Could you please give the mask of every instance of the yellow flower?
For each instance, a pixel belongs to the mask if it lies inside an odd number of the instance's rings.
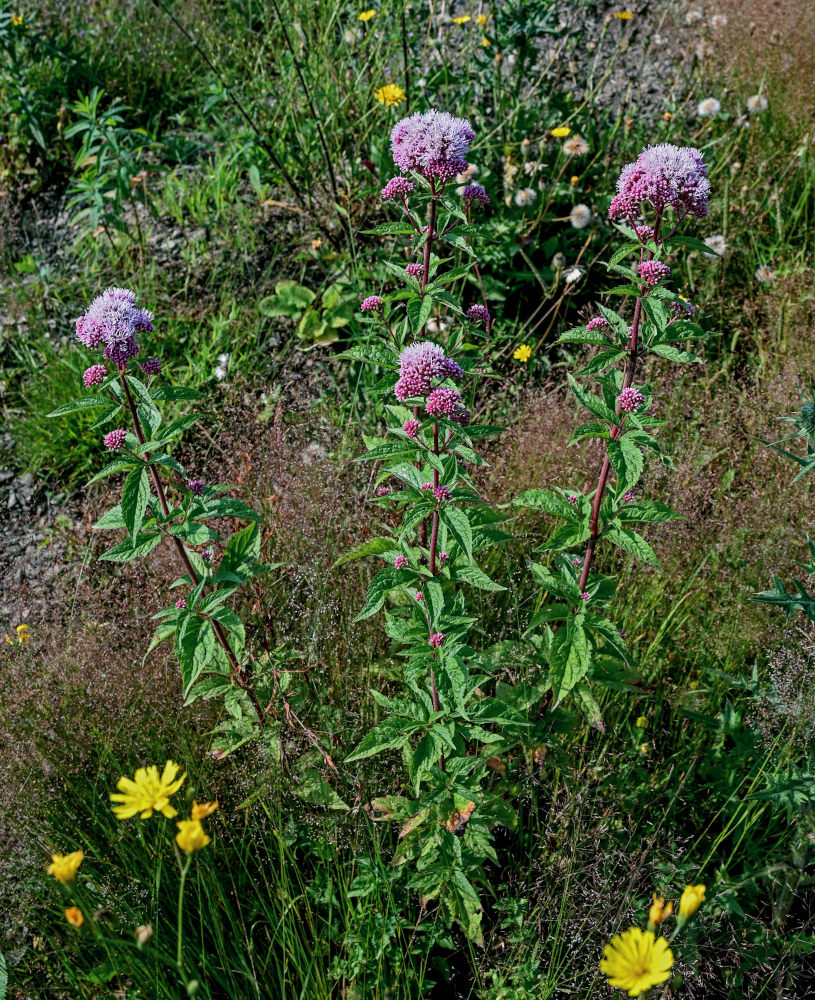
[[[480,26],[484,26],[487,21],[487,15],[481,14],[476,15],[475,22]]]
[[[679,916],[682,923],[688,920],[698,909],[704,900],[706,887],[703,883],[693,886],[686,886],[680,899],[679,906]]]
[[[472,20],[470,15],[464,15],[452,19],[455,24],[462,25]]]
[[[579,177],[577,175],[573,175],[570,179],[570,184],[572,187],[576,187],[578,185],[579,181]]]
[[[211,839],[205,832],[199,819],[191,819],[187,820],[183,820],[177,823],[179,831],[175,838],[178,845],[185,853],[190,854],[208,845]]]
[[[18,26],[22,25],[23,21],[23,15],[14,15],[11,20],[14,26]]]
[[[376,100],[383,104],[390,106],[396,105],[406,100],[406,94],[397,84],[387,84],[375,92],[375,96]]]
[[[523,363],[527,362],[531,356],[532,352],[530,345],[526,344],[522,344],[514,351],[513,358]]]
[[[572,129],[568,126],[560,126],[552,129],[550,134],[554,137],[558,138],[562,138],[568,136]]]
[[[673,910],[673,906],[672,902],[665,903],[664,897],[658,897],[656,893],[653,894],[653,902],[649,910],[649,924],[658,925],[670,916]]]
[[[649,755],[651,747],[649,742],[643,742],[640,746],[640,751],[642,755]]]
[[[168,760],[161,776],[156,765],[138,769],[132,779],[121,777],[116,785],[120,792],[110,795],[111,801],[123,803],[112,808],[118,819],[123,820],[139,814],[142,819],[150,818],[155,810],[170,818],[177,816],[177,811],[169,803],[169,799],[181,786],[186,776],[184,773],[176,780],[180,765]]]
[[[75,851],[66,855],[58,854],[52,854],[52,862],[47,869],[47,873],[54,876],[58,881],[64,884],[71,882],[75,879],[77,871],[84,858],[83,851]]]
[[[193,820],[203,820],[213,813],[218,807],[218,803],[216,799],[214,802],[205,802],[200,804],[195,801],[194,800],[191,812],[191,816]]]
[[[489,47],[491,44],[490,40],[485,36],[484,36],[479,44],[484,47]]]
[[[673,114],[669,111],[667,111],[663,113],[663,119],[667,122],[671,121],[673,117]]]
[[[29,641],[30,637],[30,630],[28,624],[21,624],[16,627],[17,638],[19,643],[25,643]]]
[[[376,9],[370,9],[360,13],[358,19],[361,21],[366,22],[370,20],[374,17],[376,13]]]
[[[615,12],[614,17],[620,20],[630,20],[633,15],[633,11],[627,10]]]
[[[648,720],[645,716],[641,716],[637,718],[635,725],[639,728],[646,729],[648,726]]]
[[[84,922],[84,917],[80,909],[73,905],[65,910],[65,916],[69,924],[77,928],[82,926]]]
[[[642,992],[668,980],[673,963],[673,955],[664,937],[655,938],[654,932],[650,930],[643,931],[636,926],[614,937],[604,948],[604,957],[600,962],[601,971],[606,975],[611,986],[627,990],[629,996],[636,997]]]

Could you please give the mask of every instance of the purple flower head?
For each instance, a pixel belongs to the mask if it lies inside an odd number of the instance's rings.
[[[473,183],[466,186],[462,194],[465,205],[468,209],[474,202],[480,202],[485,205],[491,202],[482,185]]]
[[[415,596],[415,600],[418,602],[423,602],[424,600],[424,596],[422,591],[421,590],[416,592]]]
[[[591,596],[589,592],[590,591],[584,590],[581,594],[581,598],[584,602],[589,600]]]
[[[205,481],[198,479],[194,479],[187,482],[187,489],[197,497],[201,497],[204,492],[206,484]]]
[[[375,492],[375,497],[382,497],[390,495],[391,491],[390,487],[384,486],[380,486]]]
[[[408,561],[405,556],[400,554],[401,555],[396,556],[394,563],[394,567],[398,570],[403,569],[408,566]]]
[[[576,505],[577,503],[578,498],[577,496],[573,494],[569,494],[567,500],[568,498],[568,502],[572,505]]]
[[[470,423],[471,417],[470,412],[462,405],[449,415],[450,420],[462,426],[466,426]],[[460,458],[458,460],[459,464],[464,464]]]
[[[106,448],[111,451],[118,451],[125,443],[127,431],[121,429],[117,429],[110,432],[104,436],[103,441]]]
[[[482,305],[471,305],[466,311],[467,318],[474,322],[484,322],[486,325],[489,321],[490,315],[487,309]]]
[[[405,269],[407,275],[413,277],[417,277],[423,273],[423,264],[418,262],[408,263]]]
[[[432,648],[439,648],[442,644],[445,637],[445,633],[431,633],[429,637],[429,643]]]
[[[185,597],[180,597],[175,604],[176,609],[182,610],[187,608],[187,604]]]
[[[645,398],[642,393],[632,387],[628,387],[623,389],[617,399],[617,405],[618,411],[623,411],[629,413],[635,413],[645,403]]]
[[[442,551],[439,555],[438,559],[440,564],[442,564],[448,560],[449,556],[446,551]]]
[[[698,150],[666,143],[645,148],[636,161],[625,166],[617,183],[617,193],[612,200],[609,210],[611,220],[631,218],[638,216],[642,202],[648,201],[658,213],[670,206],[678,215],[690,214],[700,217],[706,216],[710,187],[706,167]]]
[[[574,566],[580,566],[583,560],[579,557],[575,556],[574,558],[573,556],[571,561]]]
[[[631,490],[627,490],[623,495],[622,500],[627,503],[635,501],[635,493]]]
[[[667,265],[658,261],[650,260],[639,264],[637,270],[638,275],[648,286],[654,286],[670,275],[670,267]]]
[[[457,365],[445,356],[443,347],[430,341],[415,342],[400,353],[400,377],[396,384],[394,391],[397,398],[401,401],[410,397],[425,395],[429,392],[434,380],[447,377],[455,377],[455,371],[461,371]]]
[[[654,230],[651,226],[645,225],[635,226],[635,232],[640,242],[645,243],[654,237]]]
[[[434,486],[432,482],[426,482],[421,484],[421,490],[426,491],[433,490]]]
[[[163,364],[159,358],[155,357],[144,362],[139,365],[140,370],[148,376],[157,376],[162,372]]]
[[[383,200],[395,200],[409,194],[415,189],[415,185],[408,179],[402,176],[398,176],[389,180],[381,192]]]
[[[391,148],[395,163],[404,174],[414,170],[427,178],[448,179],[466,170],[468,166],[466,158],[475,134],[469,122],[465,119],[454,117],[448,113],[431,110],[424,113],[417,113],[398,122],[391,131]]]
[[[201,556],[203,559],[208,561],[212,559],[213,555],[213,551],[208,548],[201,551]]]
[[[602,316],[592,318],[586,325],[587,331],[592,331],[598,329],[606,329],[609,325],[608,320]]]
[[[372,295],[365,298],[362,302],[360,308],[362,312],[371,311],[381,313],[384,303],[382,298],[376,295]]]
[[[416,438],[418,434],[420,423],[417,419],[408,419],[403,425],[403,430],[407,437],[412,438]]]
[[[77,339],[91,350],[102,349],[104,357],[119,365],[123,365],[140,351],[138,340],[141,334],[153,332],[152,313],[136,306],[135,293],[128,289],[112,287],[105,290],[102,295],[94,299],[85,314],[76,321]]]
[[[100,364],[89,367],[83,374],[83,380],[86,388],[98,385],[104,380],[108,373],[107,368]]]
[[[432,390],[427,397],[425,408],[428,415],[434,417],[442,417],[451,415],[464,405],[459,391],[443,386]]]
[[[447,486],[441,485],[434,489],[434,497],[439,502],[446,501],[451,499],[451,491]]]

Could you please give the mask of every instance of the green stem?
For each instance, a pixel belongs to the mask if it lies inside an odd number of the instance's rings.
[[[178,970],[183,975],[182,949],[183,939],[183,930],[182,926],[183,918],[183,910],[184,892],[187,874],[191,865],[192,855],[188,855],[182,868],[179,889],[178,905],[177,928],[177,947],[176,962]]]

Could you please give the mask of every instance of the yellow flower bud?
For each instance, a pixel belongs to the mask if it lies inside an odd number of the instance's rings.
[[[191,812],[191,816],[192,820],[202,820],[214,813],[218,807],[218,801],[216,800],[213,802],[198,803],[194,800]]]
[[[175,838],[178,845],[185,853],[190,854],[206,846],[210,843],[210,838],[204,831],[200,820],[196,819],[184,820],[177,823],[179,831]]]
[[[653,902],[649,910],[649,923],[653,925],[657,925],[661,923],[670,916],[673,910],[673,906],[672,902],[665,903],[664,897],[659,897],[655,892],[653,898]]]
[[[679,906],[679,916],[682,923],[689,919],[698,909],[704,900],[706,887],[703,883],[693,886],[686,886],[680,899]]]
[[[550,134],[554,137],[558,138],[562,138],[568,136],[572,129],[568,126],[560,126],[551,130]]]
[[[579,178],[577,175],[573,175],[570,180],[570,184],[573,188],[577,186],[579,182]]]
[[[64,912],[68,923],[75,927],[81,927],[84,922],[84,917],[80,909],[75,906],[67,908]]]
[[[78,869],[84,858],[83,851],[75,851],[66,855],[56,854],[52,854],[52,862],[47,869],[47,873],[54,876],[57,880],[63,884],[67,884],[71,882],[75,879]]]

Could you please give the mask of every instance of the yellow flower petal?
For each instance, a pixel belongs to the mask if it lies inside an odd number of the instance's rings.
[[[65,910],[65,916],[68,922],[73,926],[79,928],[84,922],[84,917],[80,909],[73,905]]]
[[[453,22],[459,25],[463,25],[471,20],[471,15],[464,15],[458,17],[452,18]]]
[[[75,879],[77,871],[84,858],[83,851],[75,851],[66,855],[58,854],[53,854],[51,863],[47,869],[47,873],[54,876],[57,880],[64,884],[71,882]]]
[[[137,769],[133,779],[122,777],[117,783],[118,792],[110,795],[111,802],[121,804],[112,806],[115,816],[120,820],[128,819],[138,814],[143,819],[148,819],[157,811],[169,818],[176,816],[178,811],[168,801],[179,790],[187,776],[184,772],[177,778],[180,766],[172,761],[167,761],[161,776],[156,765]]]
[[[202,820],[208,817],[218,809],[219,802],[216,800],[213,802],[208,802],[198,803],[194,800],[191,812],[191,818],[194,820]]]
[[[630,997],[637,997],[640,993],[664,982],[669,978],[674,959],[666,939],[662,937],[656,938],[653,931],[633,927],[621,934],[614,936],[604,949],[604,957],[600,962],[601,971],[607,976],[610,986],[625,989]]]
[[[633,15],[633,11],[627,10],[615,12],[614,17],[620,20],[630,20]]]
[[[387,84],[375,92],[375,98],[382,104],[389,106],[397,105],[406,100],[406,94],[397,84]]]
[[[360,13],[358,19],[361,21],[366,22],[370,20],[374,17],[376,13],[376,9],[370,9]]]
[[[554,137],[559,138],[565,137],[569,135],[572,129],[568,126],[560,126],[551,130],[550,134]]]

